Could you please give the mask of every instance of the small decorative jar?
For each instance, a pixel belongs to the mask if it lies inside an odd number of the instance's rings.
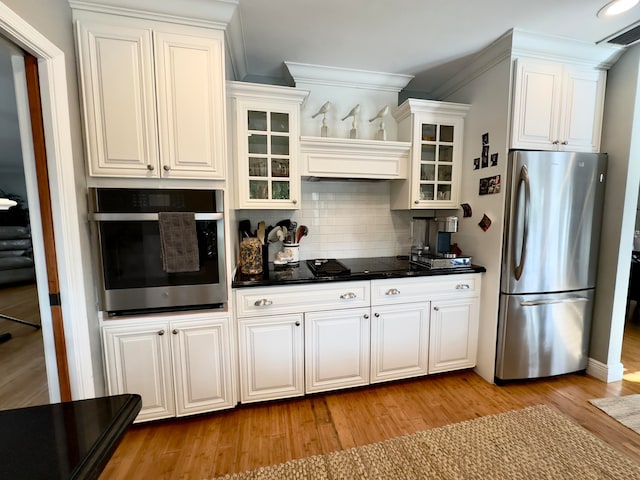
[[[262,243],[258,238],[250,237],[243,240],[240,245],[240,269],[243,274],[254,275],[263,273],[263,266]]]

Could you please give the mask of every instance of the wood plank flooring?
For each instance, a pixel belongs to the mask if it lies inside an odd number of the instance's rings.
[[[607,384],[586,375],[574,374],[551,379],[520,382],[499,387],[488,383],[471,371],[453,373],[283,401],[240,406],[233,410],[194,417],[132,426],[101,476],[101,480],[143,478],[166,479],[205,479],[307,456],[358,446],[421,430],[537,404],[547,404],[568,415],[599,437],[640,463],[640,436],[603,413],[587,401],[594,398],[640,393],[640,326],[628,324],[623,351],[623,361],[626,367],[624,381]]]
[[[49,397],[42,334],[42,330],[11,321],[0,319],[0,333],[11,332],[12,338],[6,342],[0,344],[0,410],[18,408],[49,403]],[[40,318],[36,283],[0,288],[0,313],[36,324],[40,324]]]

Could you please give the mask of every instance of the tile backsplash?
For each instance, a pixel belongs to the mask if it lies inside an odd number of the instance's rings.
[[[351,258],[408,255],[410,247],[410,222],[413,215],[408,211],[390,211],[389,195],[390,185],[389,181],[323,181],[319,182],[302,181],[302,208],[296,211],[266,210],[238,210],[235,217],[239,220],[250,219],[253,230],[262,219],[269,225],[274,225],[281,220],[289,219],[309,228],[309,233],[300,243],[300,259],[323,258]],[[275,253],[282,249],[282,244],[279,242],[269,245],[269,258],[272,262]]]

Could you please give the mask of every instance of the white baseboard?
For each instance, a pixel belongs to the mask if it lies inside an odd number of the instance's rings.
[[[589,358],[586,373],[606,383],[616,382],[622,380],[624,371],[623,363],[619,363],[611,365],[604,364],[592,358]]]

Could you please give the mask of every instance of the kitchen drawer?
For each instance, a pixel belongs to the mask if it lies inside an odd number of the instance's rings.
[[[480,274],[467,274],[465,275],[444,275],[429,277],[371,280],[371,305],[384,305],[431,300],[435,298],[457,298],[461,296],[478,296],[480,287]]]
[[[347,308],[370,307],[370,281],[355,281],[353,282],[335,282],[322,284],[291,286],[258,287],[235,289],[235,296],[237,316],[241,317],[329,310]]]

